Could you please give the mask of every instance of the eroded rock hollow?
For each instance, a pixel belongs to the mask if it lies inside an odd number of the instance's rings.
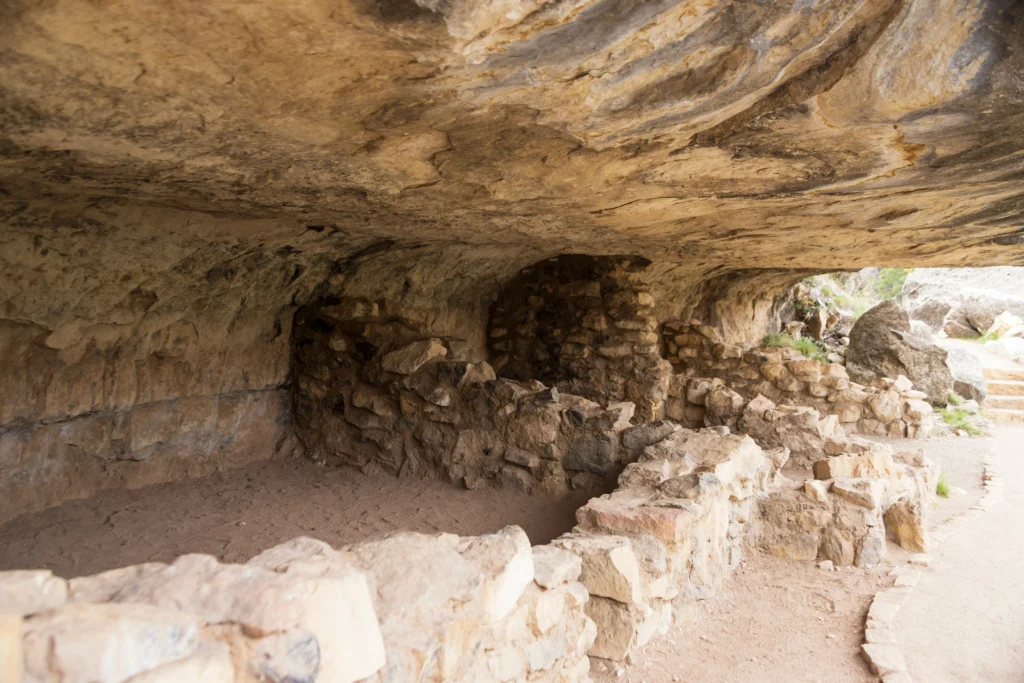
[[[1024,5],[1014,0],[825,0],[815,3],[661,0],[286,0],[282,2],[9,0],[0,14],[0,522],[99,492],[195,477],[271,458],[309,458],[319,464],[531,493],[606,492],[579,510],[574,531],[533,550],[522,528],[484,536],[400,534],[337,548],[299,537],[240,565],[197,554],[65,582],[44,571],[0,575],[0,594],[22,602],[0,631],[25,650],[24,670],[42,681],[102,664],[122,633],[159,633],[160,658],[119,659],[115,680],[179,681],[202,669],[213,680],[586,680],[590,656],[622,661],[672,623],[679,608],[711,594],[751,548],[795,559],[872,566],[883,559],[887,536],[915,553],[927,549],[925,516],[938,472],[919,450],[893,449],[863,436],[922,437],[959,376],[929,371],[947,362],[916,336],[908,319],[864,358],[767,343],[794,311],[787,287],[813,273],[869,267],[1024,266]],[[972,335],[996,316],[963,292],[924,325]],[[252,603],[300,593],[303,604],[264,612]],[[47,644],[66,638],[84,658],[49,658]],[[340,604],[361,605],[347,625],[325,614]],[[222,585],[215,602],[195,598],[196,582]],[[937,308],[924,279],[914,291],[920,308]],[[807,327],[819,340],[830,323],[822,311]]]
[[[292,328],[296,310],[333,300],[365,302],[396,336],[462,340],[459,352],[444,342],[448,362],[489,362],[499,377],[536,380],[604,406],[612,399],[635,402],[634,421],[658,419],[668,401],[664,361],[687,364],[666,346],[663,322],[693,318],[718,329],[718,343],[750,345],[773,326],[776,292],[808,271],[879,265],[962,266],[1024,263],[1020,167],[1024,128],[1022,8],[1004,0],[831,1],[823,5],[607,0],[564,2],[288,2],[258,7],[234,2],[103,4],[62,0],[50,3],[8,2],[0,10],[0,250],[2,287],[0,437],[2,518],[112,486],[138,486],[298,452],[291,386],[309,369]],[[370,328],[346,337],[357,347]]]

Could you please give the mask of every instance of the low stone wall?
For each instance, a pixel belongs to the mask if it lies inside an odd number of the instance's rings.
[[[623,433],[630,428],[635,408],[632,402],[613,402],[604,407],[583,397],[567,394],[536,381],[497,380],[491,366],[464,340],[432,336],[415,321],[379,316],[370,304],[351,302],[304,309],[296,316],[295,358],[293,396],[296,430],[309,455],[320,462],[382,470],[394,474],[439,477],[474,488],[490,484],[525,490],[563,491],[568,487],[592,486],[615,474],[637,454],[621,441]]]
[[[747,524],[757,512],[757,500],[767,492],[789,455],[785,448],[766,453],[748,436],[723,434],[726,430],[685,430],[674,424],[671,432],[644,449],[638,461],[624,469],[616,492],[593,499],[577,512],[578,527],[551,543],[581,557],[583,570],[581,580],[592,596],[585,609],[597,625],[597,636],[590,655],[613,660],[625,660],[658,633],[663,633],[687,613],[686,606],[714,594],[743,557]]]
[[[694,321],[688,323],[668,322],[663,325],[663,341],[668,357],[679,373],[670,380],[666,416],[689,424],[734,424],[746,401],[762,395],[779,404],[812,407],[822,415],[833,415],[847,428],[862,434],[914,438],[927,436],[930,431],[932,409],[923,392],[914,390],[912,383],[904,377],[881,379],[870,387],[851,382],[843,364],[819,362],[805,357],[797,350],[786,348],[747,348],[721,342],[717,329]],[[739,395],[740,401],[723,391],[723,387]]]
[[[586,653],[595,639],[594,623],[583,612],[589,594],[577,580],[581,570],[578,558],[552,547],[531,548],[524,532],[515,526],[487,536],[426,535],[402,532],[335,550],[320,541],[300,537],[265,551],[244,565],[223,564],[207,555],[184,555],[169,565],[150,563],[66,581],[44,571],[0,572],[0,672],[27,683],[261,683],[267,681],[315,681],[322,683],[433,681],[517,681],[573,683],[585,680],[590,666]]]
[[[847,454],[818,461],[814,468],[814,478],[792,484],[788,489],[774,492],[760,503],[758,535],[758,544],[773,554],[791,559],[829,561],[836,565],[875,566],[885,557],[887,536],[911,552],[922,553],[927,551],[927,512],[934,495],[939,473],[938,467],[926,459],[921,451],[898,453],[881,444],[874,444],[864,452]]]
[[[263,552],[244,565],[223,564],[208,555],[184,555],[168,565],[152,562],[67,581],[44,571],[0,572],[0,649],[13,679],[39,683],[122,683],[309,681],[347,683],[351,681],[554,681],[569,683],[587,680],[590,656],[621,660],[673,623],[675,607],[712,594],[742,557],[745,526],[788,454],[785,448],[766,454],[748,437],[662,424],[634,433],[634,443],[644,450],[638,462],[625,468],[616,493],[593,500],[578,512],[579,527],[548,545],[531,548],[524,532],[516,526],[478,538],[400,532],[336,549],[311,538],[297,538]]]

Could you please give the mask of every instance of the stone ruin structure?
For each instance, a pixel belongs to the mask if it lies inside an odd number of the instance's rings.
[[[295,538],[237,566],[198,554],[66,580],[39,569],[0,573],[0,593],[16,610],[4,618],[8,644],[26,681],[205,681],[219,683],[273,680],[360,681],[586,681],[591,657],[623,662],[673,624],[685,622],[695,600],[710,598],[749,551],[870,568],[885,556],[887,536],[914,553],[927,550],[927,510],[939,473],[920,451],[899,452],[851,431],[905,435],[922,430],[930,409],[904,376],[868,388],[849,382],[842,366],[798,358],[791,352],[721,341],[724,325],[658,323],[645,279],[651,265],[627,258],[570,256],[527,268],[491,306],[485,343],[435,331],[391,302],[327,295],[295,310],[290,331],[290,418],[274,448],[324,464],[405,477],[437,477],[467,488],[501,487],[527,494],[585,489],[594,495],[578,512],[574,530],[535,548],[517,526],[478,538],[398,532],[336,549],[314,538]],[[162,458],[196,432],[165,426],[167,436],[124,443],[127,463]],[[211,419],[196,408],[176,407],[173,426]],[[578,279],[549,277],[562,268],[578,273]],[[135,411],[122,418],[135,435]],[[77,420],[56,433],[77,434]],[[28,444],[40,427],[24,431]]]
[[[197,477],[271,459],[307,458],[331,466],[531,493],[582,490],[592,495],[569,533],[535,548],[517,527],[478,537],[399,533],[338,548],[300,537],[236,565],[198,554],[68,580],[34,568],[0,574],[0,678],[33,682],[304,681],[584,681],[591,657],[624,660],[716,589],[748,551],[866,566],[879,562],[888,537],[914,552],[926,547],[926,512],[937,472],[917,449],[879,445],[868,436],[921,437],[932,421],[926,395],[898,374],[855,383],[845,367],[759,346],[764,334],[779,330],[786,288],[810,273],[873,266],[1024,266],[1019,159],[1024,143],[1022,5],[1001,0],[919,0],[804,4],[610,0],[235,2],[13,2],[0,14],[0,522],[104,491]]]

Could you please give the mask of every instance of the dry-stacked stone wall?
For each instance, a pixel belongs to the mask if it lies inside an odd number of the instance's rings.
[[[563,393],[536,380],[518,381],[496,377],[493,368],[465,340],[431,335],[420,322],[381,315],[375,305],[359,300],[345,300],[302,309],[296,316],[293,395],[295,427],[308,455],[322,463],[351,465],[390,473],[446,479],[473,488],[491,484],[522,490],[564,491],[568,487],[593,487],[618,473],[637,453],[623,442],[622,433],[630,428],[636,406],[631,402],[611,402],[603,406],[582,396]]]
[[[663,323],[662,337],[667,357],[677,371],[670,382],[665,415],[688,424],[734,424],[746,402],[761,395],[779,404],[811,407],[824,416],[834,415],[846,429],[869,435],[918,438],[930,432],[933,411],[924,393],[916,390],[906,377],[882,378],[870,386],[852,383],[843,364],[813,360],[790,348],[748,348],[735,344],[722,343],[719,331],[698,321],[674,322]]]
[[[661,359],[656,320],[652,314],[654,300],[643,278],[648,262],[636,257],[596,257],[580,255],[563,255],[522,270],[504,289],[492,307],[488,335],[492,361],[499,376],[520,380],[537,380],[569,393],[597,401],[632,401],[636,406],[637,419],[648,421],[661,418],[670,366]]]

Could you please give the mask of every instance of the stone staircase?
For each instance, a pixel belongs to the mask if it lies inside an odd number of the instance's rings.
[[[1016,369],[985,367],[984,372],[988,386],[988,396],[985,402],[985,406],[992,420],[998,422],[1013,422],[1024,423],[1024,368]]]

